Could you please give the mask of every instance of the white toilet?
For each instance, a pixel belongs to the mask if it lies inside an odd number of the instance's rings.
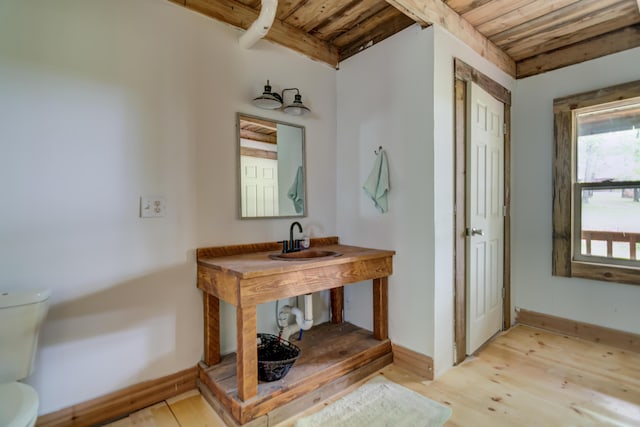
[[[30,386],[17,381],[27,377],[32,373],[40,327],[47,313],[50,292],[42,289],[37,291],[0,291],[0,427],[31,427],[35,425],[37,419],[39,402],[37,392]]]

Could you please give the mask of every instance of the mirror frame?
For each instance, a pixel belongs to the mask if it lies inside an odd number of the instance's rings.
[[[306,154],[306,131],[305,126],[293,123],[286,122],[270,118],[257,116],[240,112],[236,112],[236,143],[237,195],[237,206],[238,218],[242,220],[276,219],[297,218],[303,218],[308,216],[308,201],[307,177]],[[249,216],[242,216],[242,181],[241,158],[241,142],[240,123],[241,117],[245,117],[251,119],[274,122],[280,124],[295,127],[301,129],[302,158],[302,162],[304,182],[304,200],[303,213],[295,215],[263,216],[247,217]]]

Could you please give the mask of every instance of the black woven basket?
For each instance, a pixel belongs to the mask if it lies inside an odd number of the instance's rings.
[[[258,333],[258,376],[259,380],[267,382],[275,381],[284,377],[288,372],[300,355],[301,351],[298,347],[283,339],[278,339],[277,335]]]

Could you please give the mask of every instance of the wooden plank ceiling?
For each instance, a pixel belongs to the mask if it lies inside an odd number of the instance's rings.
[[[240,136],[242,138],[257,141],[275,144],[277,143],[277,123],[253,117],[245,116],[240,116],[239,120]]]
[[[640,46],[640,0],[280,0],[274,24],[265,38],[335,67],[342,61],[415,23],[425,26],[435,23],[442,26],[510,75],[518,78],[525,77]],[[247,29],[260,13],[261,0],[169,0],[236,27]]]

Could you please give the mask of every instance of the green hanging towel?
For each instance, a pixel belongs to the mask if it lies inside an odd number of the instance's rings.
[[[384,150],[380,150],[377,156],[375,164],[366,181],[363,187],[365,192],[373,201],[377,209],[382,213],[388,212],[388,202],[387,197],[390,189],[388,163],[386,153]]]
[[[290,188],[288,192],[288,196],[293,202],[296,213],[301,214],[304,210],[304,175],[302,166],[299,166],[293,183]]]

